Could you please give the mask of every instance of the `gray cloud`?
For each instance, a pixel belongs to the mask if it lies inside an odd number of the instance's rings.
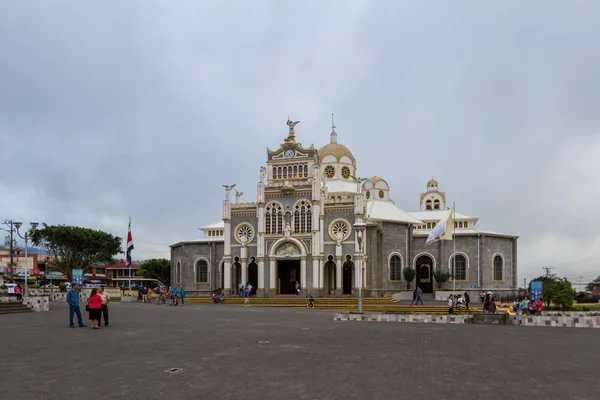
[[[335,112],[340,141],[355,153],[360,175],[381,175],[389,181],[395,202],[409,211],[418,208],[418,195],[433,174],[461,212],[481,217],[480,228],[520,234],[520,278],[538,276],[545,265],[557,265],[557,272],[577,280],[591,278],[598,271],[600,235],[594,225],[596,206],[599,202],[600,140],[598,107],[600,52],[594,42],[600,35],[600,5],[589,0],[565,3],[544,1],[488,3],[364,1],[314,2],[178,2],[176,6],[159,2],[115,3],[99,7],[64,1],[32,6],[16,2],[0,4],[0,156],[4,160],[0,203],[1,217],[92,226],[125,236],[128,216],[132,216],[138,258],[167,255],[165,244],[200,236],[197,227],[220,220],[223,183],[237,183],[248,201],[253,198],[260,165],[266,160],[266,147],[276,148],[286,134],[285,120],[288,113],[303,122],[295,129],[302,144],[320,146],[328,141],[331,112]]]

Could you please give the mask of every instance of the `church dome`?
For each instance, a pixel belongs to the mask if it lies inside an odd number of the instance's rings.
[[[438,186],[438,181],[432,178],[433,179],[430,179],[427,183],[428,186]]]
[[[341,161],[344,156],[348,157],[352,163],[352,165],[356,163],[355,159],[353,155],[347,147],[341,144],[335,143],[329,143],[318,150],[319,157],[322,159],[329,155],[331,155],[335,157],[337,161]]]

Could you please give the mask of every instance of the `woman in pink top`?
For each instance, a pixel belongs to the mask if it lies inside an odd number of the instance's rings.
[[[538,315],[541,315],[543,310],[543,303],[541,298],[540,298],[535,302],[536,310]]]
[[[100,325],[101,314],[102,300],[101,296],[97,293],[97,289],[95,287],[92,291],[88,301],[89,314],[89,318],[92,322],[92,329],[100,329],[99,325]]]

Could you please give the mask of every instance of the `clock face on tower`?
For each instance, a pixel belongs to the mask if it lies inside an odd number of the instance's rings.
[[[291,149],[289,149],[285,151],[284,156],[284,157],[288,159],[293,158],[294,154],[294,151]]]

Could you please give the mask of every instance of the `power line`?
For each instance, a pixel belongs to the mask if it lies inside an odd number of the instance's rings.
[[[543,267],[542,269],[546,271],[546,272],[545,276],[548,277],[553,277],[557,274],[550,274],[550,271],[556,268],[552,267]]]

